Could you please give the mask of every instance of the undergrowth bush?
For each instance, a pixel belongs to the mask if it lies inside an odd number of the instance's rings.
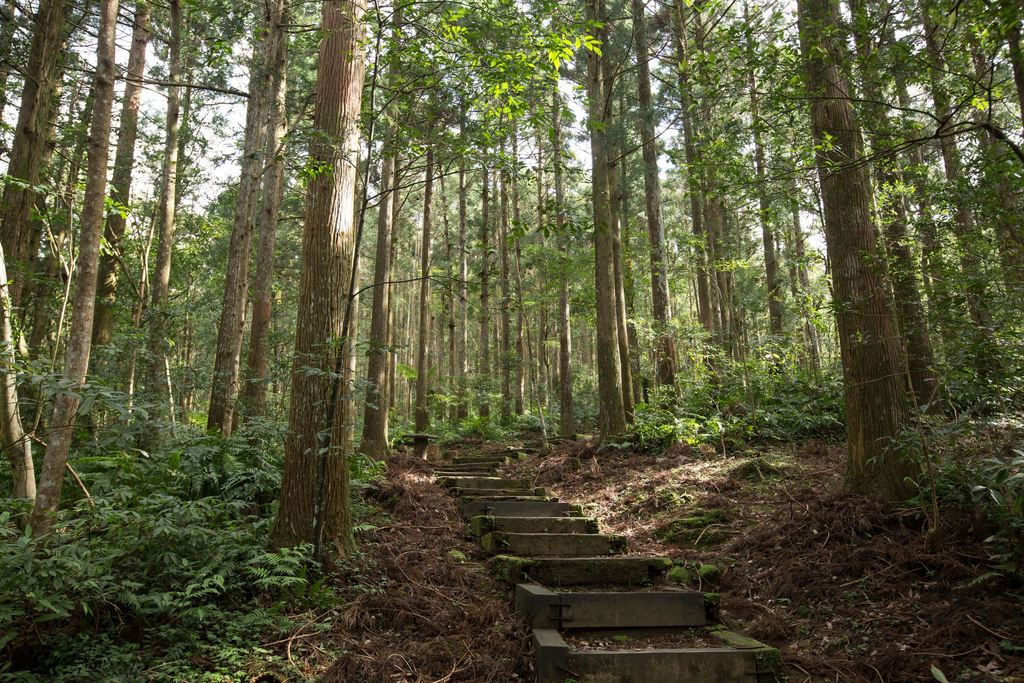
[[[238,681],[264,669],[276,656],[259,648],[260,642],[295,626],[286,614],[323,607],[334,600],[330,590],[308,575],[315,567],[309,547],[270,550],[266,547],[280,483],[281,459],[279,431],[267,423],[228,438],[186,434],[159,453],[87,451],[71,459],[92,496],[76,491],[54,534],[40,538],[14,523],[28,510],[9,500],[0,505],[0,670],[0,680],[25,681],[143,680],[166,681]]]
[[[753,442],[782,442],[811,438],[840,439],[844,433],[842,388],[840,380],[824,378],[815,380],[801,376],[765,376],[756,381],[748,381],[745,387],[741,384],[696,386],[686,395],[679,398],[673,407],[639,404],[636,408],[634,421],[618,443],[620,447],[646,452],[662,452],[676,443],[722,445],[732,448]]]

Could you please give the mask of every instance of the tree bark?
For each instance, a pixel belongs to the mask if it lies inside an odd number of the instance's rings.
[[[139,0],[136,4],[125,86],[121,111],[113,174],[111,181],[111,200],[116,204],[107,217],[104,235],[107,245],[100,258],[93,342],[97,346],[108,344],[112,339],[118,274],[118,256],[126,226],[126,220],[131,202],[131,188],[133,179],[135,148],[138,132],[139,110],[149,36],[150,7],[147,0]]]
[[[871,186],[863,160],[863,146],[845,78],[850,55],[838,36],[838,0],[798,0],[799,26],[806,82],[811,98],[811,118],[824,205],[825,233],[833,279],[835,308],[843,367],[848,437],[846,487],[854,492],[886,499],[901,500],[911,493],[905,479],[915,471],[911,459],[892,448],[909,418],[908,397],[892,303],[876,264],[879,253],[875,227],[870,216]]]
[[[79,252],[76,271],[77,279],[63,377],[66,387],[80,388],[85,382],[89,365],[100,247],[106,191],[115,72],[117,0],[101,0],[97,61],[93,86],[94,102],[90,134],[86,187],[80,227]],[[55,396],[37,497],[31,520],[36,535],[45,534],[50,530],[59,505],[80,397],[77,393],[66,391]]]
[[[359,133],[358,123],[365,72],[363,19],[366,9],[365,0],[325,0],[322,9],[321,41],[315,90],[314,137],[310,152],[312,165],[328,169],[310,180],[307,191],[288,430],[279,511],[270,540],[275,547],[291,547],[304,542],[345,555],[353,546],[349,505],[347,444],[344,439],[343,411],[336,411],[322,440],[327,406],[339,398],[331,396],[336,350],[343,332],[344,302],[349,299],[354,243],[354,213]]]

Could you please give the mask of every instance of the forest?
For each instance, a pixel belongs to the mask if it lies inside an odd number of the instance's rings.
[[[486,682],[1024,681],[1024,7],[1015,0],[51,0],[0,0],[0,441],[10,466],[0,470],[0,681],[375,681]],[[493,510],[563,505],[557,527],[595,534],[565,541],[634,559],[667,558],[655,581],[708,607],[695,648],[727,625],[731,649],[756,652],[757,674],[667,674],[581,673],[589,661],[613,662],[619,650],[671,652],[683,635],[593,637],[558,622],[572,665],[545,679],[544,630],[515,612],[523,595],[546,567],[509,549],[553,532],[546,521],[515,525]]]

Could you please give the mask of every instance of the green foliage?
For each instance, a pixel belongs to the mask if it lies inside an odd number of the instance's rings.
[[[994,549],[991,557],[995,570],[1009,575],[1024,576],[1024,451],[1016,450],[1006,459],[993,458],[983,461],[976,471],[978,478],[977,483],[971,489],[975,503],[985,509],[989,517],[997,526],[997,532],[986,540]]]
[[[995,530],[985,541],[991,549],[990,559],[992,571],[975,579],[973,583],[980,583],[997,576],[1024,578],[1024,450],[1014,450],[1010,455],[974,461],[963,458],[949,459],[935,464],[934,494],[938,502],[945,506],[971,509],[983,516]],[[933,490],[926,482],[918,482],[919,494],[909,502],[925,508],[929,503]]]
[[[812,438],[840,439],[843,433],[843,408],[841,383],[834,379],[812,380],[798,376],[786,379],[767,375],[760,377],[751,377],[745,388],[741,385],[708,385],[687,395],[673,408],[642,404],[637,405],[634,422],[616,445],[644,452],[660,453],[677,443],[735,447],[750,442],[778,442]]]
[[[506,437],[507,435],[500,425],[488,417],[480,416],[473,416],[465,419],[460,422],[457,429],[458,434],[464,438],[478,438],[483,440],[498,441]]]
[[[332,596],[321,582],[310,582],[308,572],[315,567],[307,547],[268,551],[266,543],[280,481],[279,439],[275,425],[259,424],[230,439],[203,436],[184,438],[160,453],[87,453],[73,460],[93,493],[63,511],[59,531],[44,538],[19,529],[15,521],[27,511],[8,501],[0,511],[0,645],[9,663],[0,667],[0,672],[27,681],[131,680],[230,681],[243,679],[275,658],[257,647],[262,637],[281,633],[291,625],[283,610],[321,604]]]

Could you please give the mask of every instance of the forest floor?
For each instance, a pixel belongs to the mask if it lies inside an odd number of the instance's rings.
[[[926,518],[920,509],[888,506],[842,492],[843,446],[813,442],[750,448],[726,455],[707,449],[676,445],[660,456],[610,449],[601,452],[592,442],[567,442],[545,456],[531,456],[511,467],[566,501],[585,503],[584,513],[597,517],[607,532],[626,535],[630,552],[663,554],[691,565],[694,588],[721,593],[723,619],[735,630],[781,649],[790,681],[879,681],[887,683],[936,680],[933,665],[951,681],[1024,682],[1024,599],[1020,588],[993,578],[976,586],[971,583],[988,572],[987,525],[965,511],[942,509],[938,532],[928,539]]]
[[[507,474],[527,476],[565,501],[585,504],[585,513],[599,518],[604,531],[626,535],[630,552],[663,554],[689,565],[692,587],[722,594],[722,617],[736,631],[781,648],[790,681],[884,682],[939,681],[936,670],[952,681],[1024,682],[1024,611],[1021,588],[997,576],[978,582],[988,572],[987,524],[964,510],[942,509],[937,533],[929,535],[927,518],[920,509],[882,505],[841,491],[843,447],[816,441],[748,448],[724,455],[709,448],[676,446],[659,455],[600,448],[590,441],[571,441],[505,466]],[[360,524],[360,555],[338,570],[343,603],[330,631],[288,641],[288,659],[302,668],[324,670],[326,652],[336,654],[325,681],[511,682],[532,680],[527,630],[511,610],[508,588],[486,575],[483,553],[472,539],[451,498],[430,479],[428,464],[400,454],[390,460],[383,481],[364,492],[369,503],[382,509]],[[509,445],[467,441],[448,448],[446,454],[504,449]]]

